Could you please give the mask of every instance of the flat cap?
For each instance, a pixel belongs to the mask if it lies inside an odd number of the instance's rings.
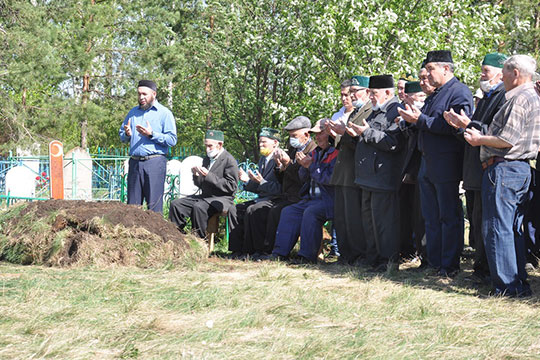
[[[329,119],[327,118],[323,118],[319,120],[318,120],[314,126],[314,127],[310,129],[310,132],[315,133],[319,133],[325,130],[327,121],[328,122],[332,120]]]
[[[212,140],[220,141],[223,142],[224,140],[224,134],[222,131],[218,130],[207,130],[205,135],[205,139]]]
[[[298,116],[291,121],[286,125],[284,129],[288,131],[296,130],[301,129],[306,129],[304,128],[310,129],[311,127],[311,122],[308,117],[302,116]]]

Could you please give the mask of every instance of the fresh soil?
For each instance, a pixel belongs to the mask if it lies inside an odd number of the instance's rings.
[[[140,207],[117,202],[93,202],[69,200],[49,200],[22,204],[20,209],[13,207],[3,215],[4,223],[0,225],[0,260],[24,264],[38,264],[54,266],[89,265],[107,266],[112,264],[129,266],[150,267],[179,264],[186,261],[198,260],[207,256],[207,249],[201,242],[190,235],[182,235],[174,224],[164,219],[162,214],[144,210]]]
[[[180,240],[183,236],[173,223],[165,220],[162,215],[152,211],[144,211],[141,206],[129,205],[119,202],[93,202],[78,200],[48,200],[44,201],[31,202],[27,206],[21,213],[21,218],[28,213],[35,212],[36,218],[44,218],[61,211],[65,213],[67,218],[78,224],[83,224],[89,220],[98,217],[102,218],[113,226],[118,225],[122,225],[127,228],[136,227],[145,229],[149,232],[160,236],[164,241],[171,240]],[[57,216],[53,227],[55,231],[62,230],[62,216]]]

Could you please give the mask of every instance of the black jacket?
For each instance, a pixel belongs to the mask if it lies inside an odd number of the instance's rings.
[[[275,161],[272,157],[265,166],[266,158],[267,157],[261,156],[259,160],[258,165],[259,171],[264,180],[261,184],[258,183],[252,180],[248,181],[244,187],[245,190],[255,193],[259,195],[258,200],[259,201],[272,197],[279,195],[281,192],[281,185],[276,177],[274,170],[276,165]]]
[[[378,111],[373,111],[366,120],[370,127],[359,136],[355,154],[355,173],[356,171],[355,183],[361,187],[373,191],[398,191],[402,179],[401,174],[406,153],[406,140],[404,136],[395,121],[399,115],[397,111],[399,104],[398,99],[395,97],[390,100]]]
[[[506,101],[505,94],[505,89],[501,81],[498,87],[490,92],[488,98],[487,94],[480,100],[467,128],[475,128],[485,134],[495,115]],[[466,142],[464,153],[463,180],[463,188],[467,190],[473,190],[480,191],[482,182],[483,171],[482,169],[479,155],[480,151],[480,146],[474,147]]]

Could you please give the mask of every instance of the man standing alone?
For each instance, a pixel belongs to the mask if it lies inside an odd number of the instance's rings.
[[[152,81],[148,80],[140,80],[137,87],[139,105],[131,109],[127,115],[119,131],[121,142],[130,142],[128,182],[128,204],[142,205],[143,201],[146,201],[148,209],[159,213],[163,212],[163,198],[168,148],[176,145],[177,139],[175,121],[171,111],[159,103],[156,98],[157,85]]]

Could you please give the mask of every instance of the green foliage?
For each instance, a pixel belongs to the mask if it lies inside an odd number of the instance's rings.
[[[82,144],[84,133],[89,147],[119,146],[118,128],[127,111],[136,104],[135,83],[141,78],[152,78],[158,83],[158,99],[172,110],[176,118],[180,145],[200,147],[205,128],[220,128],[226,131],[226,146],[236,157],[258,159],[257,136],[263,126],[280,128],[293,117],[302,114],[314,120],[329,116],[340,107],[338,96],[339,83],[352,75],[390,73],[396,76],[416,72],[427,51],[444,48],[451,49],[456,63],[456,75],[472,87],[476,87],[480,61],[485,53],[495,51],[539,55],[540,13],[538,1],[526,0],[480,1],[406,0],[342,0],[322,1],[228,0],[86,1],[75,0],[47,1],[0,0],[0,96],[5,102],[0,109],[0,153],[17,145],[46,144],[53,139],[60,139],[68,148]]]

